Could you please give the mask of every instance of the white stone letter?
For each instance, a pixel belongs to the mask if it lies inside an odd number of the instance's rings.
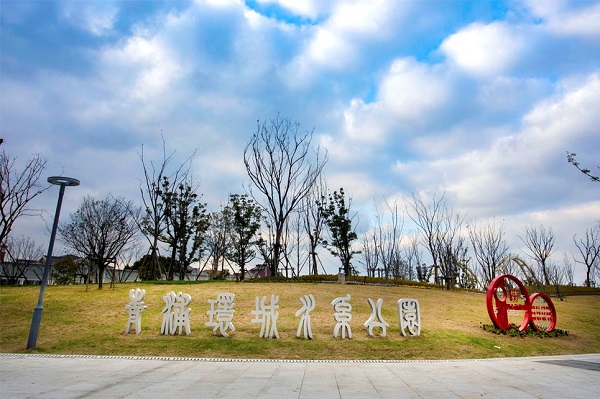
[[[219,330],[222,336],[229,337],[227,330],[235,331],[235,328],[232,322],[234,311],[234,305],[235,294],[229,293],[219,293],[216,300],[210,299],[208,301],[211,307],[207,314],[209,317],[209,322],[205,323],[206,326],[214,327],[213,332]],[[215,310],[215,304],[217,307]]]
[[[314,309],[316,304],[314,296],[312,294],[308,294],[298,299],[302,302],[302,306],[295,314],[296,318],[301,315],[297,330],[296,336],[299,338],[301,335],[301,331],[303,331],[303,335],[305,339],[312,339],[313,337],[311,326],[311,319],[310,312]]]
[[[334,314],[334,318],[337,323],[335,324],[333,335],[337,338],[341,329],[341,338],[343,339],[347,337],[352,338],[351,328],[349,324],[352,318],[350,311],[352,310],[352,306],[348,302],[351,297],[348,293],[345,297],[339,297],[333,300],[331,304],[336,312]]]
[[[279,307],[278,303],[279,301],[279,296],[272,294],[271,297],[271,302],[269,306],[266,303],[267,296],[263,296],[259,302],[259,297],[254,298],[256,307],[251,313],[256,317],[250,321],[253,323],[262,323],[259,335],[260,338],[268,337],[269,338],[275,338],[279,339],[279,334],[276,325],[279,313],[278,311]]]
[[[389,325],[383,318],[381,314],[381,308],[383,300],[382,297],[378,299],[376,305],[371,298],[367,298],[368,302],[371,308],[371,315],[368,320],[363,325],[368,328],[368,336],[374,336],[373,331],[373,327],[380,327],[382,331],[381,332],[381,336],[384,337],[386,336],[386,329]]]
[[[124,307],[128,312],[128,319],[127,326],[125,332],[127,335],[130,331],[131,325],[135,325],[136,334],[139,334],[141,331],[141,311],[147,308],[142,301],[145,295],[145,290],[137,288],[138,289],[130,289],[129,294],[130,302]]]
[[[413,336],[420,336],[421,323],[419,303],[417,299],[405,299],[407,298],[398,300],[397,305],[400,330],[403,336],[407,336],[409,334]]]

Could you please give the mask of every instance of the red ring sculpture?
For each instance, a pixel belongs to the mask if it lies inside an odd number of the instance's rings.
[[[540,293],[536,293],[530,296],[524,284],[516,277],[508,274],[504,274],[493,279],[488,288],[487,292],[486,301],[488,313],[493,324],[498,328],[504,330],[510,329],[509,316],[509,311],[523,311],[523,318],[518,331],[524,331],[529,324],[537,331],[542,331],[549,332],[553,331],[556,325],[556,311],[551,299],[546,294]],[[511,282],[517,289],[507,287]]]

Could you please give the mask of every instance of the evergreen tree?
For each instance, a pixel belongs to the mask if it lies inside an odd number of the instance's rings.
[[[240,268],[240,280],[244,279],[246,264],[256,257],[255,245],[260,241],[257,235],[261,225],[262,214],[261,207],[247,195],[230,194],[228,205],[224,208],[223,213],[229,221],[230,231],[229,235],[230,243],[230,249],[226,255],[229,260],[237,264]]]
[[[361,252],[352,250],[352,242],[357,239],[357,234],[353,231],[352,220],[350,216],[350,200],[347,206],[344,190],[340,188],[339,192],[335,191],[326,198],[323,195],[317,204],[325,219],[329,234],[329,240],[321,237],[321,244],[327,248],[332,255],[340,258],[345,275],[348,276],[352,270],[351,260],[354,255]]]

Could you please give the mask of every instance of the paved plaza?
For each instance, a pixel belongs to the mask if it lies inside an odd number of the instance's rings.
[[[421,361],[293,361],[214,359],[63,355],[0,354],[0,398],[170,398],[398,398],[600,398],[600,354],[476,360]]]

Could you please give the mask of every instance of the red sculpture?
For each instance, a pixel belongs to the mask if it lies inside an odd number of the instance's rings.
[[[488,313],[494,325],[498,328],[505,330],[509,329],[511,323],[509,319],[517,317],[520,319],[519,331],[524,331],[529,324],[537,331],[541,331],[550,332],[554,330],[556,323],[556,311],[551,299],[545,294],[541,293],[536,293],[530,296],[529,295],[525,286],[519,279],[511,275],[506,274],[497,277],[491,282],[488,288],[486,300]]]

